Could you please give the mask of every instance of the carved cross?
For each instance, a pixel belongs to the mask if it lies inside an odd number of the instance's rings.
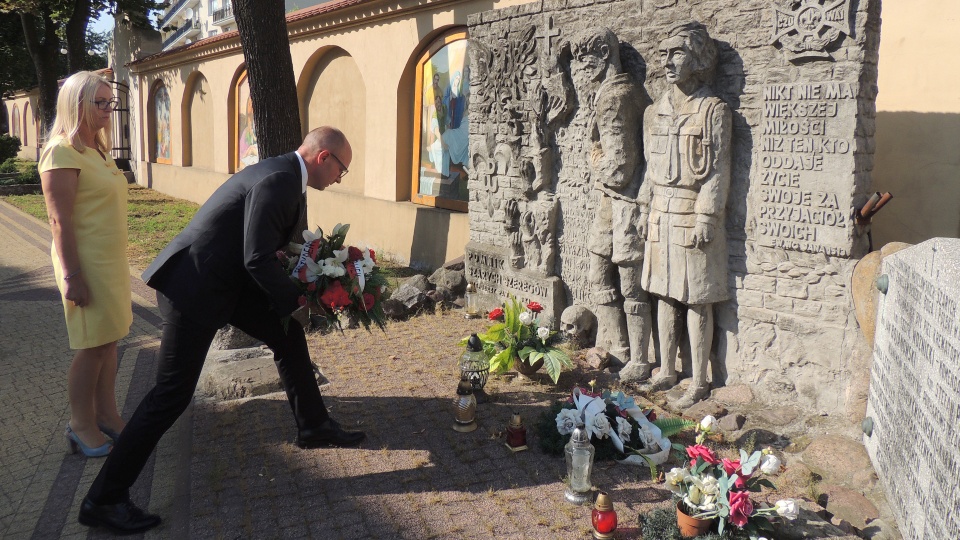
[[[553,38],[559,37],[560,31],[554,27],[552,16],[546,16],[543,24],[540,26],[541,34],[536,35],[535,38],[539,40],[543,40],[544,49],[542,49],[543,54],[548,55],[553,51]]]

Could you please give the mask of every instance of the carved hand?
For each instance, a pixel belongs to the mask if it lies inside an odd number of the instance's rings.
[[[697,222],[695,226],[693,240],[695,247],[701,247],[711,241],[713,237],[713,226],[709,224],[701,222]]]
[[[647,239],[648,227],[648,215],[645,213],[640,213],[639,216],[637,226],[638,235],[640,239],[645,241]]]

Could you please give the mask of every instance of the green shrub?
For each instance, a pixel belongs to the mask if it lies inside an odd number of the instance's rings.
[[[4,162],[9,159],[17,156],[21,146],[21,142],[19,138],[4,134],[0,136],[0,162]]]
[[[15,158],[10,158],[3,162],[0,166],[0,173],[15,173],[20,172]]]

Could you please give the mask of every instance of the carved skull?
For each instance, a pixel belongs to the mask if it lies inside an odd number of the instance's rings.
[[[568,339],[574,340],[582,347],[592,346],[596,330],[596,316],[587,308],[580,305],[576,305],[565,308],[560,317],[561,326],[561,330]]]

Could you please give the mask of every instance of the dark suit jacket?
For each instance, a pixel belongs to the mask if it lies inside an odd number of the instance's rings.
[[[276,252],[286,246],[304,210],[300,164],[295,152],[264,160],[235,174],[211,195],[184,230],[163,250],[141,276],[148,285],[164,294],[181,313],[202,324],[217,328],[227,323],[241,295],[264,294],[278,316],[288,315],[298,308],[299,291],[277,261]]]

